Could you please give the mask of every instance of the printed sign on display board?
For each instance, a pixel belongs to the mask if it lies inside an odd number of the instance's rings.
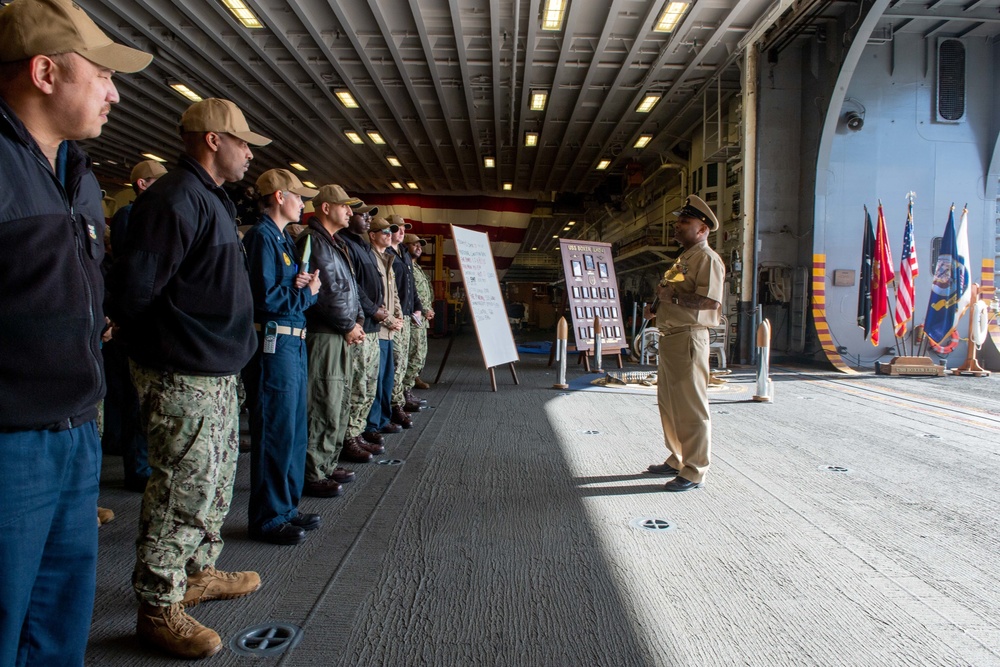
[[[602,335],[602,351],[607,353],[627,346],[619,291],[612,258],[611,245],[606,243],[561,239],[560,248],[567,289],[567,295],[572,321],[572,332],[576,342],[576,348],[581,351],[593,350],[595,337],[594,322],[595,317],[600,318],[599,324]]]

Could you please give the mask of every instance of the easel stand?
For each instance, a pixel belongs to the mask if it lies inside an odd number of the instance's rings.
[[[437,384],[439,382],[449,356],[457,334],[457,326],[453,329],[447,346],[445,352],[434,380],[433,379],[433,384]]]
[[[490,367],[488,370],[490,377],[491,385],[493,392],[497,392],[497,382],[495,372],[495,367]],[[513,362],[510,362],[508,365],[513,378],[514,384],[519,386],[519,382]]]

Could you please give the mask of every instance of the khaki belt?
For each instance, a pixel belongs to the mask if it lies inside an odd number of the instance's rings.
[[[681,326],[660,328],[659,330],[661,335],[662,336],[685,332],[691,332],[701,330],[707,330],[712,328],[704,325],[683,325]]]
[[[287,326],[277,325],[275,330],[277,334],[290,335],[298,338],[305,339],[306,335],[306,328],[295,328]],[[259,323],[255,323],[254,326],[255,330],[262,331],[264,327]]]

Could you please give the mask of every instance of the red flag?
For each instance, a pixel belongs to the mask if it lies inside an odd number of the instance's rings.
[[[907,322],[912,319],[914,307],[914,279],[918,274],[918,264],[913,231],[912,198],[908,205],[908,213],[904,232],[903,247],[899,277],[896,292],[896,307],[894,313],[895,336],[902,338],[905,334],[907,329]]]
[[[892,259],[882,206],[879,201],[875,251],[872,274],[871,290],[872,302],[872,328],[871,341],[874,347],[879,345],[879,330],[881,322],[888,312],[888,286],[895,278]]]

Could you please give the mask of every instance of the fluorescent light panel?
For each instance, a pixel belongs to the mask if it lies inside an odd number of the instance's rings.
[[[551,31],[556,31],[561,30],[566,7],[566,0],[546,0],[543,8],[542,17],[542,30]]]
[[[203,100],[203,98],[193,91],[191,88],[184,84],[180,83],[169,84],[173,90],[192,102],[199,102]]]
[[[484,167],[487,168],[494,168],[495,166],[495,158],[491,157],[485,157],[484,160]]]
[[[511,191],[512,189],[512,183],[508,182],[504,182],[503,185],[503,190],[506,191]]]
[[[634,145],[634,148],[641,149],[645,147],[649,144],[653,137],[649,134],[642,134],[637,140]]]
[[[403,189],[403,185],[399,182],[397,181],[393,181],[389,184],[395,189]]]
[[[358,104],[349,91],[345,90],[335,91],[335,95],[345,108],[352,109],[359,108]]]
[[[165,163],[166,160],[154,154],[150,153],[143,153],[142,156],[148,159],[153,160],[160,163]]]
[[[309,181],[303,181],[303,185],[310,188],[317,189],[318,189],[316,185],[313,182]]]
[[[373,143],[378,145],[382,145],[386,144],[384,139],[379,132],[375,131],[370,131],[366,133]]]
[[[672,32],[683,16],[688,6],[687,2],[669,2],[665,8],[654,28],[654,32],[668,33]]]
[[[526,132],[525,135],[524,145],[527,147],[533,147],[537,146],[539,137],[538,133],[534,132]]]
[[[241,24],[248,28],[255,29],[263,28],[262,24],[258,18],[242,0],[222,0],[224,5],[234,16]]]
[[[646,96],[635,110],[640,113],[648,113],[653,109],[660,99],[660,95],[651,94]]]
[[[293,162],[289,163],[291,167],[297,171],[302,172],[308,171],[308,170],[305,166],[300,163],[296,162]]]
[[[389,156],[386,158],[388,163],[392,166],[397,167],[401,167],[401,162],[394,156]]]
[[[536,90],[531,92],[530,106],[530,110],[535,111],[541,111],[545,109],[547,98],[547,91]]]
[[[596,168],[598,170],[606,170],[610,165],[611,161],[608,159],[602,159],[598,164]]]
[[[351,131],[346,131],[345,134],[350,141],[355,144],[363,144],[363,140],[359,134],[355,132]]]
[[[409,189],[414,190],[418,189],[418,184],[412,181],[410,181],[406,183],[406,184]]]

